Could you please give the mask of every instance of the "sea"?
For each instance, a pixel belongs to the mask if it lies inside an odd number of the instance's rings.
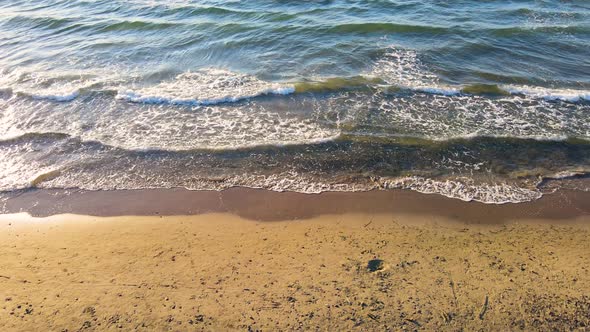
[[[336,0],[314,1],[270,0],[225,1],[213,0],[0,0],[0,192],[7,193],[39,189],[113,190],[161,188],[186,188],[192,190],[223,190],[234,186],[311,193],[330,191],[409,190],[492,204],[528,202],[559,190],[590,191],[590,0]]]

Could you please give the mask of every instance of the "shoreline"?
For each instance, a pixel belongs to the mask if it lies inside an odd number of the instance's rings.
[[[564,192],[527,204],[489,205],[406,191],[306,194],[280,193],[238,188],[222,192],[191,192],[186,190],[89,192],[29,191],[4,202],[11,214],[0,214],[0,328],[4,331],[41,330],[80,331],[127,330],[153,331],[186,330],[213,331],[322,330],[409,330],[413,331],[500,330],[583,330],[590,327],[590,248],[586,245],[590,234],[590,215],[587,205],[589,193]]]
[[[362,192],[325,192],[318,194],[309,194],[293,192],[277,192],[261,189],[237,187],[219,191],[193,191],[185,189],[154,189],[97,191],[50,189],[34,189],[16,192],[0,193],[0,214],[11,214],[25,212],[34,217],[44,217],[63,214],[72,214],[104,217],[121,216],[164,216],[197,215],[208,213],[229,213],[251,220],[268,221],[305,219],[328,214],[365,213],[425,215],[434,215],[469,223],[494,224],[525,219],[559,220],[574,219],[590,215],[590,192],[565,190],[545,195],[538,200],[522,203],[488,204],[473,201],[467,202],[435,194],[424,194],[409,190],[377,190]]]

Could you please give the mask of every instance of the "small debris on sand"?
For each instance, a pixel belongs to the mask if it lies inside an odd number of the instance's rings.
[[[384,261],[380,259],[373,259],[369,261],[367,265],[367,270],[370,272],[374,272],[379,271],[384,269],[385,265]]]

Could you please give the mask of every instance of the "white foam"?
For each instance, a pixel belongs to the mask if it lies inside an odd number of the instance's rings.
[[[590,101],[590,91],[585,90],[567,89],[553,89],[541,87],[527,86],[501,86],[502,89],[513,95],[522,95],[534,99],[542,99],[548,101],[553,101],[557,100],[574,103],[585,101]],[[431,86],[425,86],[418,82],[411,82],[415,85],[403,85],[400,87],[413,91],[426,93],[430,94],[450,96],[456,96],[464,94],[470,95],[461,91],[465,86],[451,86],[435,83]]]
[[[25,95],[37,100],[47,100],[59,102],[68,102],[74,100],[80,95],[82,90],[89,89],[103,82],[96,75],[84,74],[62,73],[46,73],[42,74],[34,73],[22,73],[19,72],[9,75],[0,81],[0,84],[7,88],[1,89],[7,91],[14,95]]]
[[[316,194],[328,191],[339,191],[343,192],[358,191],[363,191],[367,189],[364,185],[352,184],[333,184],[319,181],[314,179],[308,178],[304,175],[293,171],[288,172],[283,172],[276,174],[267,175],[247,174],[236,176],[232,176],[225,180],[222,189],[234,187],[244,187],[262,189],[280,192],[290,191],[311,194]]]
[[[277,84],[260,80],[251,75],[242,74],[225,70],[209,68],[193,72],[189,72],[181,74],[171,81],[165,81],[153,86],[144,87],[136,90],[120,90],[116,98],[137,103],[160,104],[187,105],[191,106],[212,105],[223,103],[234,102],[259,96],[272,94],[281,95],[287,95],[295,92],[295,86]]]
[[[0,190],[15,190],[29,188],[34,180],[41,174],[49,174],[58,167],[57,163],[43,162],[35,160],[31,160],[31,154],[35,154],[44,155],[44,152],[38,151],[30,151],[30,146],[4,146],[0,151]]]
[[[298,114],[274,112],[256,104],[250,104],[245,107],[235,107],[231,105],[197,106],[190,110],[143,104],[136,105],[116,117],[117,108],[109,109],[107,116],[103,117],[93,130],[80,133],[84,139],[100,141],[106,144],[132,150],[149,150],[158,149],[170,151],[203,150],[231,150],[264,146],[281,146],[301,144],[315,144],[335,139],[340,136],[340,131],[334,128],[325,127],[310,119],[303,118]]]
[[[76,89],[76,90],[65,92],[60,93],[62,94],[48,93],[47,92],[43,93],[20,92],[19,93],[27,94],[29,95],[34,99],[42,99],[55,101],[62,102],[66,102],[71,101],[78,97],[80,93],[80,89]]]
[[[0,113],[0,139],[10,139],[28,133],[62,133],[79,138],[84,141],[95,141],[112,146],[132,150],[167,150],[172,151],[201,150],[230,150],[261,146],[277,146],[319,143],[339,138],[340,132],[336,126],[327,126],[316,118],[319,115],[300,110],[301,103],[293,103],[291,108],[286,106],[276,108],[273,102],[260,101],[253,100],[243,105],[229,104],[220,104],[208,106],[170,107],[163,105],[128,103],[111,99],[110,95],[99,95],[87,102],[81,103],[54,103],[26,98],[14,98],[1,102],[5,104],[4,112]]]
[[[475,184],[472,179],[465,178],[441,181],[417,176],[398,178],[374,178],[372,183],[331,183],[308,179],[304,176],[295,172],[288,172],[267,176],[242,176],[229,179],[223,187],[227,188],[237,186],[252,187],[275,191],[291,191],[305,193],[318,193],[330,191],[337,192],[348,192],[391,189],[402,189],[411,190],[426,194],[436,194],[465,201],[476,201],[487,204],[521,203],[538,199],[543,196],[541,192],[504,183],[490,184]]]
[[[411,90],[425,93],[449,96],[453,96],[461,94],[461,88],[441,84],[437,76],[429,70],[427,66],[420,61],[417,53],[413,50],[405,49],[394,47],[390,47],[386,53],[374,64],[368,75],[379,78],[392,85]]]
[[[437,76],[428,71],[425,65],[419,59],[417,53],[413,50],[398,48],[392,45],[380,59],[375,62],[368,74],[370,76],[378,77],[390,84],[408,88],[425,87],[430,87],[434,88],[438,86],[438,80]]]
[[[590,168],[586,169],[584,169],[580,168],[580,169],[562,171],[549,175],[543,177],[546,179],[554,179],[558,180],[561,179],[566,179],[584,175],[590,173]]]
[[[543,194],[538,190],[525,188],[505,183],[484,183],[476,184],[472,179],[462,178],[443,180],[438,180],[416,176],[397,178],[374,178],[370,181],[365,181],[345,183],[338,183],[327,181],[294,171],[287,171],[274,174],[264,174],[246,173],[238,175],[231,175],[209,179],[205,177],[185,175],[189,180],[159,174],[152,176],[147,173],[142,173],[140,177],[126,173],[117,174],[115,181],[108,175],[78,173],[61,176],[39,184],[39,186],[48,188],[59,187],[78,187],[89,190],[170,188],[181,187],[190,190],[223,190],[234,187],[241,187],[262,189],[280,192],[286,191],[313,194],[325,192],[354,192],[376,190],[389,190],[394,189],[411,190],[426,194],[435,194],[464,201],[475,201],[487,204],[496,204],[519,203],[531,201],[541,198]]]
[[[387,134],[394,134],[400,136],[419,137],[441,141],[458,138],[491,137],[534,139],[539,140],[564,140],[570,137],[586,139],[590,138],[590,116],[585,105],[572,105],[548,102],[544,100],[532,100],[522,95],[499,99],[465,95],[449,96],[433,96],[399,95],[377,100],[380,112],[372,116],[371,123],[361,125],[370,126]],[[360,98],[358,104],[364,103]],[[351,118],[356,118],[352,113]],[[352,112],[356,109],[351,107]]]
[[[447,87],[446,88],[440,87],[414,87],[413,89],[417,91],[432,94],[442,95],[449,96],[453,96],[461,94],[461,89],[457,88]]]
[[[450,180],[438,180],[416,176],[388,179],[384,178],[380,179],[383,187],[389,189],[408,189],[427,194],[439,194],[450,198],[459,199],[465,201],[476,201],[488,204],[520,203],[535,200],[542,197],[542,193],[535,189],[528,189],[505,183],[485,184],[476,184],[471,178],[465,178]]]
[[[368,76],[377,77],[382,79],[389,84],[414,91],[432,94],[450,96],[455,96],[463,94],[462,90],[463,86],[451,86],[441,83],[438,77],[424,64],[420,60],[417,53],[413,50],[405,49],[392,46],[388,50],[380,59],[376,61],[372,68],[367,74]],[[583,100],[590,100],[590,91],[586,90],[564,89],[554,89],[530,86],[520,86],[508,85],[501,88],[512,94],[519,95],[524,95],[528,97],[547,100],[560,100],[570,102],[579,102]]]
[[[33,88],[28,90],[24,89],[20,89],[4,88],[3,91],[4,92],[12,94],[28,96],[34,99],[39,100],[47,100],[61,102],[68,102],[73,100],[77,98],[80,94],[80,89],[76,88],[72,90],[56,89],[37,89]]]
[[[530,97],[536,98],[540,98],[546,100],[560,100],[570,102],[579,102],[583,100],[590,101],[590,91],[585,90],[565,89],[553,89],[540,87],[526,86],[507,86],[503,88],[512,94],[521,94]]]

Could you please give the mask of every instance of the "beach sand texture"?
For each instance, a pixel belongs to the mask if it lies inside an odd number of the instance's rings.
[[[0,329],[4,331],[153,330],[159,331],[284,330],[553,330],[588,329],[590,322],[590,259],[588,215],[568,220],[545,220],[525,219],[497,224],[471,224],[435,215],[350,213],[323,215],[297,220],[265,222],[249,220],[227,213],[210,213],[190,216],[100,217],[73,215],[58,215],[41,219],[33,219],[24,214],[2,215],[0,224]]]

